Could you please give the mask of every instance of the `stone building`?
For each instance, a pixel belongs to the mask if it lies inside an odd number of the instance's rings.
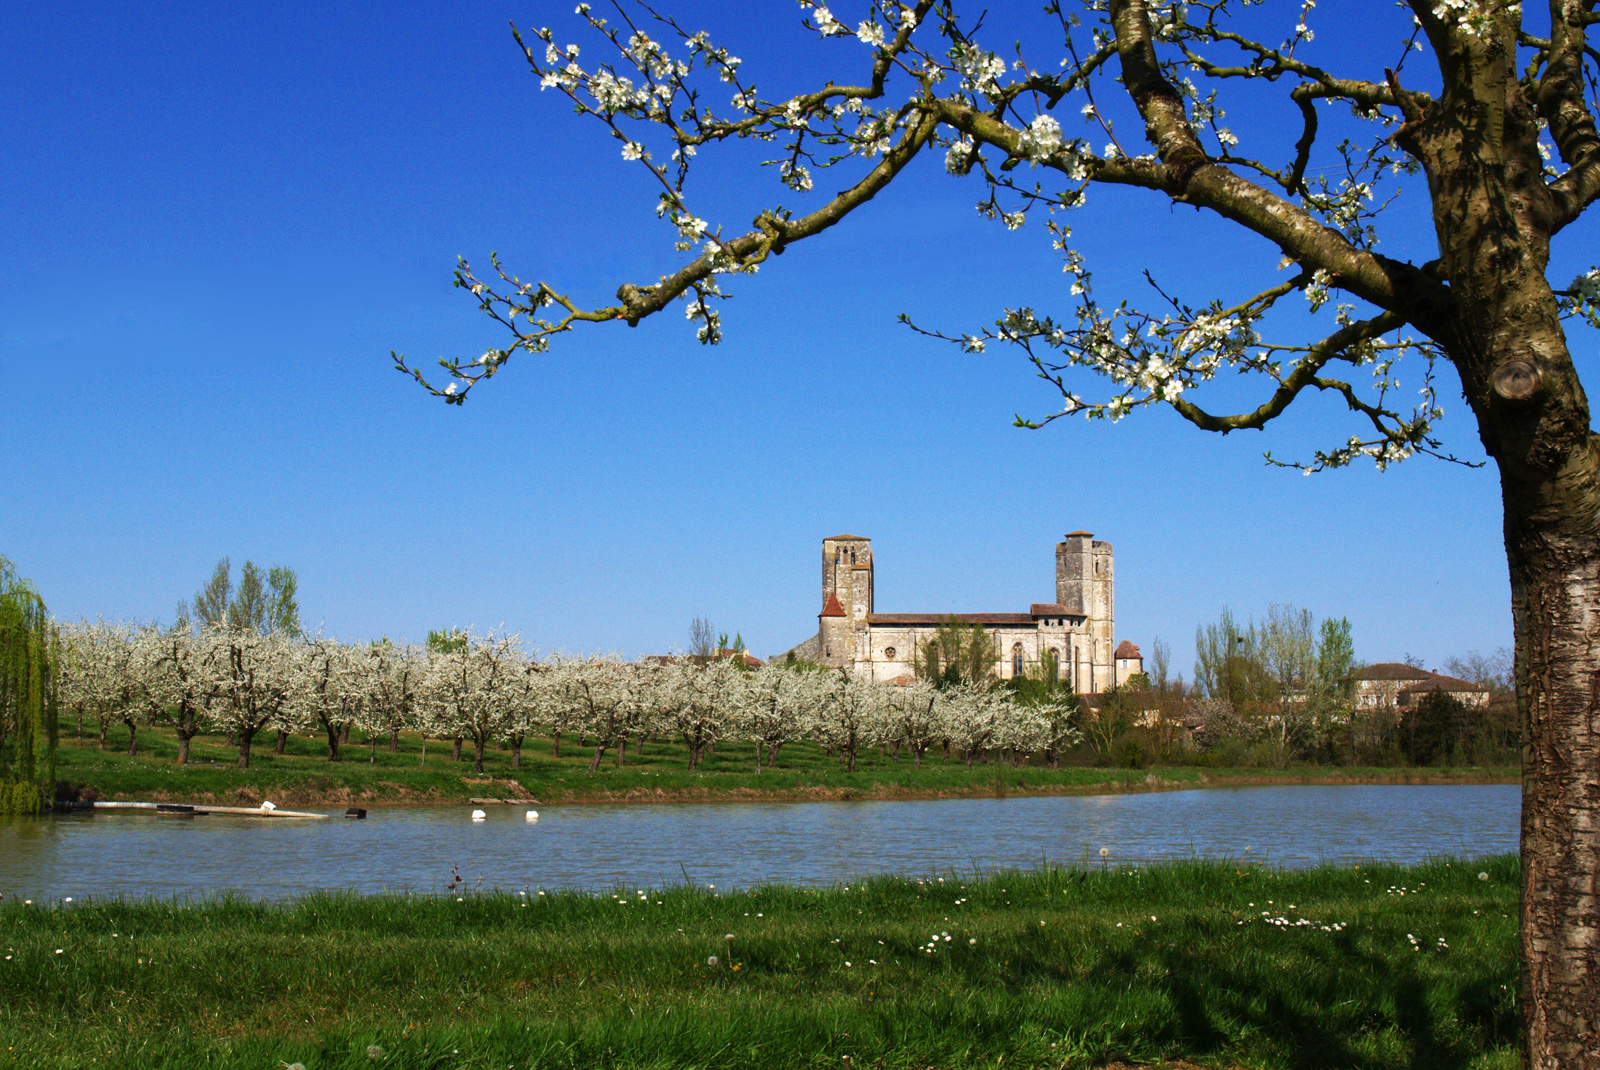
[[[1056,548],[1055,601],[1032,604],[1026,613],[878,613],[874,603],[874,561],[870,538],[845,534],[822,540],[822,603],[817,634],[790,653],[879,683],[913,675],[917,649],[946,621],[981,625],[994,637],[996,676],[1006,680],[1035,668],[1047,650],[1054,654],[1059,673],[1075,691],[1092,693],[1108,689],[1114,684],[1113,651],[1114,614],[1112,546],[1084,531],[1068,533]]]
[[[1472,683],[1402,663],[1377,663],[1352,674],[1348,679],[1353,685],[1356,707],[1363,709],[1409,707],[1436,690],[1457,699],[1467,706],[1487,706],[1490,699],[1489,691]]]
[[[1132,677],[1144,672],[1142,655],[1138,646],[1127,639],[1118,644],[1114,653],[1115,685],[1121,687]]]

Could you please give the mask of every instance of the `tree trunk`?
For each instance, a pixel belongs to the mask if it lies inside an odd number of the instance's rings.
[[[390,753],[398,753],[400,745],[400,729],[397,727],[391,729],[389,748]]]
[[[779,750],[783,744],[782,742],[770,744],[768,755],[768,770],[775,769],[776,767]]]
[[[510,738],[510,768],[514,770],[520,769],[521,763],[521,750],[524,737],[522,734],[516,734]]]
[[[187,733],[180,729],[178,735],[178,764],[185,765],[189,763],[190,748],[192,737],[194,733],[190,732]]]
[[[1600,653],[1594,641],[1600,608],[1600,541],[1596,537],[1597,496],[1596,450],[1590,448],[1585,464],[1574,464],[1538,489],[1512,486],[1502,463],[1502,482],[1507,506],[1506,533],[1516,637],[1518,702],[1525,727],[1521,829],[1522,883],[1521,947],[1524,969],[1522,1000],[1530,1067],[1595,1067],[1600,1051],[1600,915],[1596,899],[1596,876],[1600,871],[1600,737],[1594,730],[1600,698]]]
[[[628,737],[625,735],[621,737],[618,746],[616,764],[619,768],[624,766],[628,743]]]
[[[105,717],[99,717],[98,749],[105,750],[107,743],[107,737],[109,725],[109,719]]]
[[[137,739],[138,725],[135,718],[130,717],[124,719],[124,723],[129,731],[129,740],[127,753],[129,757],[137,755]]]
[[[475,737],[474,741],[475,745],[474,750],[474,772],[481,775],[484,771],[484,757],[487,739],[480,737]]]
[[[590,763],[588,771],[592,773],[596,772],[602,763],[605,754],[608,747],[602,742],[595,750]]]
[[[342,737],[341,728],[334,723],[324,722],[325,732],[327,739],[327,760],[332,763],[340,760],[339,752],[341,743],[345,741]]]
[[[285,753],[286,745],[289,734],[287,730],[279,729],[277,733],[274,751],[275,755],[281,756]]]
[[[347,720],[342,723],[340,728],[339,741],[342,744],[348,744],[351,730],[351,722]]]
[[[462,735],[456,735],[453,740],[453,745],[452,760],[459,762],[461,759],[461,755],[464,739]]]
[[[559,759],[560,755],[561,733],[561,729],[554,729],[552,737],[553,743],[553,758]]]
[[[238,759],[237,764],[239,768],[246,769],[250,767],[251,747],[256,730],[240,730],[235,733],[238,749]]]

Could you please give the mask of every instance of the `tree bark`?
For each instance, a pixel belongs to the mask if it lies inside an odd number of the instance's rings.
[[[132,717],[124,718],[124,723],[129,731],[129,741],[127,753],[129,757],[137,755],[137,739],[138,725],[136,719]]]
[[[285,753],[287,740],[290,734],[285,730],[279,729],[276,735],[276,741],[274,751],[275,755],[281,756]]]
[[[1596,536],[1596,471],[1600,469],[1600,451],[1592,446],[1535,495],[1501,475],[1507,506],[1506,528],[1517,650],[1518,703],[1525,727],[1521,829],[1522,887],[1521,947],[1524,969],[1522,1000],[1531,1067],[1591,1067],[1600,1065],[1600,918],[1596,900],[1600,858],[1600,738],[1600,652],[1595,643],[1600,607],[1600,543]]]
[[[255,730],[237,730],[236,735],[239,756],[237,762],[238,768],[245,769],[250,767],[251,749]]]
[[[484,758],[486,743],[486,739],[479,737],[475,737],[474,742],[474,772],[480,774],[484,772]]]
[[[452,760],[459,762],[461,759],[461,755],[464,739],[462,735],[458,735],[453,738],[453,745]]]
[[[400,745],[400,729],[397,727],[391,729],[389,748],[390,753],[398,753]]]
[[[341,731],[341,726],[334,723],[324,721],[324,726],[327,739],[327,760],[331,762],[340,762],[340,746],[345,740]],[[346,731],[348,726],[344,726]]]
[[[553,730],[552,738],[553,746],[552,757],[558,759],[560,756],[561,730],[558,728]]]

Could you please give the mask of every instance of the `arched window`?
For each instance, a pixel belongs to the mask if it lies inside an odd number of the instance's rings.
[[[1012,673],[1014,678],[1021,678],[1025,673],[1025,667],[1023,649],[1021,643],[1015,643],[1012,649]]]
[[[852,565],[856,565],[856,551],[852,550],[850,552],[850,562]]]
[[[1060,681],[1063,677],[1063,667],[1060,652],[1058,648],[1052,648],[1050,652],[1054,669],[1054,678]]]

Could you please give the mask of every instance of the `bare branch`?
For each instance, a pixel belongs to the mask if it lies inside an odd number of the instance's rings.
[[[1594,0],[1550,0],[1552,30],[1546,67],[1538,83],[1535,100],[1539,113],[1548,123],[1558,151],[1569,169],[1549,186],[1557,211],[1553,232],[1573,221],[1600,193],[1600,134],[1583,96],[1583,66],[1586,50],[1586,26],[1591,23]]]

